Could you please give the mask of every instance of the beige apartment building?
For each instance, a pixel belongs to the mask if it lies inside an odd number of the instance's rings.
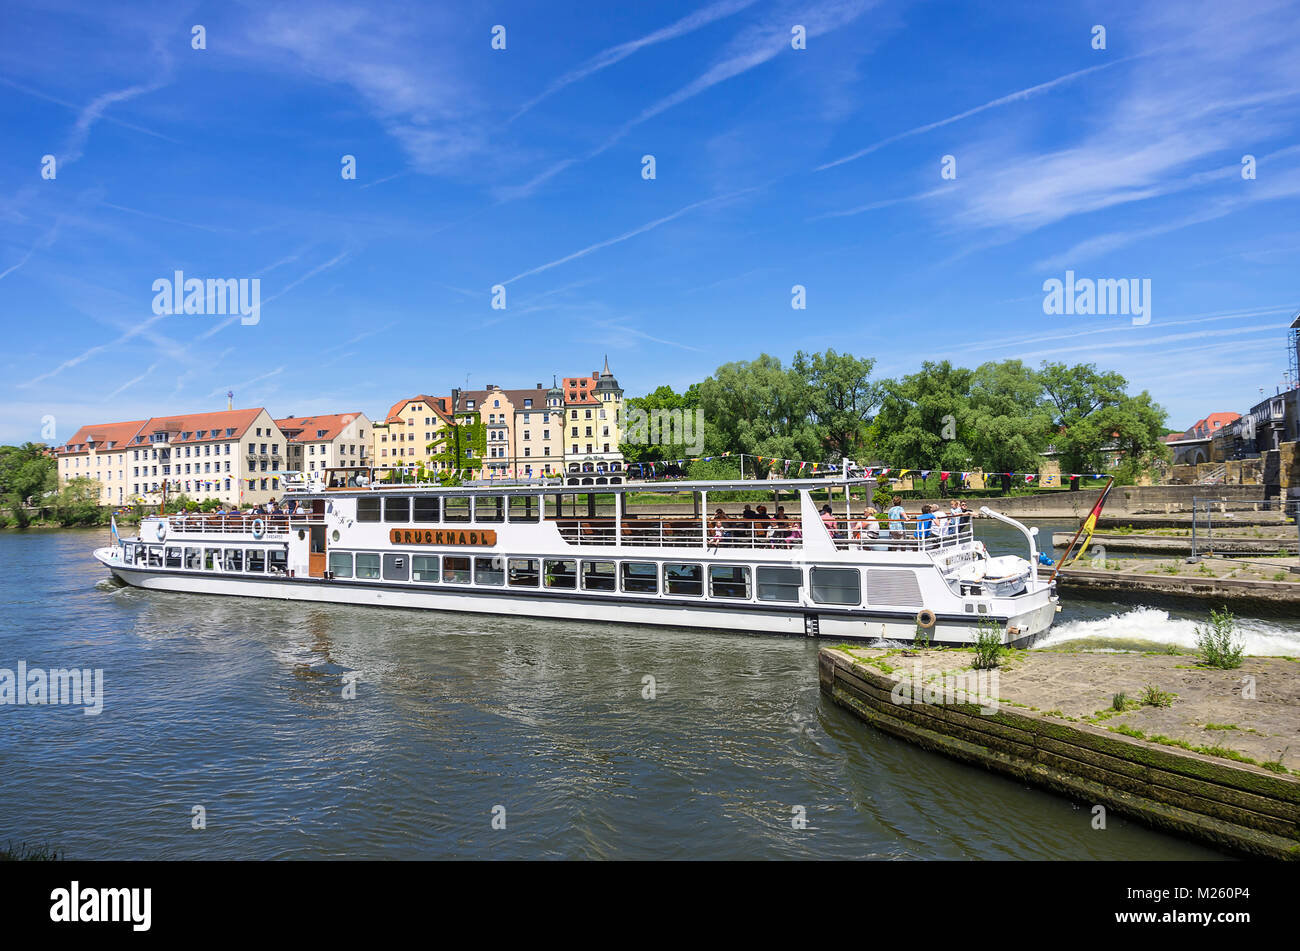
[[[145,423],[144,419],[132,421],[84,426],[75,433],[68,442],[55,450],[58,477],[60,486],[77,477],[90,478],[99,484],[99,498],[102,505],[127,505],[132,495],[128,461],[136,447],[128,451],[128,444]]]
[[[603,370],[588,377],[565,378],[563,382],[563,400],[565,412],[563,434],[565,473],[570,482],[579,479],[585,484],[597,483],[612,474],[621,477],[623,473],[623,457],[619,449],[624,392],[611,372],[606,358]]]
[[[438,432],[450,424],[450,400],[444,397],[434,397],[423,394],[402,400],[392,406],[385,418],[370,425],[371,437],[370,465],[377,470],[397,469],[422,465],[435,471],[444,467],[431,461],[428,447]]]
[[[264,407],[152,418],[148,420],[81,427],[68,443],[58,448],[59,483],[84,475],[99,483],[102,505],[155,504],[181,494],[197,501],[213,498],[230,505],[263,503],[282,493],[281,472],[286,466],[286,440]]]
[[[585,377],[564,378],[547,387],[538,382],[532,389],[507,389],[491,383],[485,389],[461,391],[455,412],[459,418],[477,417],[484,424],[486,437],[482,476],[491,479],[531,479],[568,474],[603,480],[611,473],[623,474],[623,458],[619,450],[624,393],[605,361],[605,369]],[[373,423],[372,464],[379,469],[410,467],[422,464],[431,469],[440,468],[429,460],[428,445],[439,431],[451,423],[452,398],[418,395],[393,405],[384,421]]]
[[[308,473],[334,467],[371,466],[372,423],[364,413],[351,413],[277,419],[275,423],[285,437],[287,446],[287,470]]]
[[[562,472],[563,453],[560,435],[562,411],[562,397],[558,387],[545,388],[540,382],[531,389],[504,389],[493,384],[484,390],[461,392],[460,405],[462,412],[477,412],[486,429],[486,459],[483,473],[485,478],[537,478]]]

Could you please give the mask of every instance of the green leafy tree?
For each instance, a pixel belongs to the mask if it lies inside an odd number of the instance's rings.
[[[881,385],[870,378],[876,361],[829,349],[823,353],[807,354],[800,350],[793,360],[793,372],[801,378],[806,388],[810,421],[820,434],[829,460],[852,459],[865,447],[870,418],[881,400]]]
[[[1071,367],[1061,363],[1044,363],[1038,374],[1053,412],[1057,431],[1053,438],[1063,473],[1103,471],[1105,447],[1116,444],[1130,459],[1157,456],[1162,448],[1159,438],[1165,430],[1167,412],[1152,401],[1147,391],[1133,398],[1126,393],[1128,381],[1119,373],[1098,371],[1095,364],[1082,364]]]
[[[99,503],[102,488],[97,481],[86,477],[77,477],[68,481],[55,497],[52,508],[56,519],[64,527],[95,525],[106,519],[105,510],[101,510]]]
[[[699,384],[692,384],[683,394],[676,393],[670,386],[664,385],[643,397],[633,397],[624,401],[620,430],[625,441],[620,443],[619,449],[628,464],[654,461],[683,459],[696,454],[699,446],[680,441],[689,430],[691,436],[696,437],[693,414],[699,405]],[[671,420],[673,424],[665,427],[664,418]]]
[[[1048,447],[1053,431],[1052,412],[1044,401],[1044,387],[1034,370],[1016,359],[1000,362],[988,362],[976,368],[971,381],[969,407],[958,421],[958,429],[980,468],[990,472],[1034,472],[1039,469],[1042,452]]]
[[[808,382],[796,371],[783,367],[779,359],[763,354],[755,360],[724,364],[699,385],[699,404],[705,419],[705,454],[720,455],[724,451],[789,459],[816,460],[824,458],[823,442],[810,420],[813,401]],[[765,467],[760,466],[755,470],[747,469],[747,474],[762,475]]]
[[[30,520],[26,508],[28,504],[39,503],[43,497],[57,489],[57,465],[55,460],[45,454],[46,446],[29,442],[19,446],[0,446],[0,504],[10,512],[15,523],[20,527],[26,527]]]
[[[970,435],[960,421],[971,419],[971,391],[974,375],[972,370],[953,366],[946,360],[937,363],[924,362],[920,372],[884,383],[880,410],[875,419],[877,454],[893,466],[920,469],[964,470],[972,465],[974,449],[966,440]]]

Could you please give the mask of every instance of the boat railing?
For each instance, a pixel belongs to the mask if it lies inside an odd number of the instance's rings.
[[[301,514],[227,515],[222,516],[191,514],[167,516],[168,532],[174,534],[241,534],[254,533],[255,527],[254,522],[260,521],[265,536],[282,536],[300,528],[324,524],[323,517],[310,513]]]
[[[913,551],[936,551],[971,542],[974,538],[971,514],[944,518],[937,526],[932,520],[911,516],[899,521],[868,516],[848,519],[822,519],[823,523],[837,549],[844,550]]]
[[[707,519],[639,516],[635,518],[625,518],[619,523],[612,517],[562,518],[554,520],[562,538],[570,544],[584,546],[653,547],[678,548],[802,548],[802,535],[796,522],[767,522],[744,519]]]

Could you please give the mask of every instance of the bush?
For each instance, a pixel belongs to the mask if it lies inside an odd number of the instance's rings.
[[[1145,687],[1139,702],[1144,706],[1167,707],[1171,706],[1175,698],[1174,694],[1164,691],[1152,684],[1149,684]]]
[[[995,623],[986,619],[980,621],[976,631],[975,650],[975,659],[972,666],[976,669],[992,669],[999,666],[1001,655],[1004,649],[1001,628]]]
[[[1222,612],[1211,609],[1209,623],[1204,625],[1200,624],[1196,625],[1196,642],[1202,665],[1225,669],[1233,669],[1241,666],[1244,653],[1244,643],[1237,639],[1237,623],[1234,615],[1225,608]]]
[[[64,527],[97,525],[107,521],[107,509],[101,510],[99,503],[99,484],[88,478],[73,478],[59,491],[53,502],[53,509],[56,520]]]

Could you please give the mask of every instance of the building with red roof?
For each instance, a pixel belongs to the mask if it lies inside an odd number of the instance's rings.
[[[84,426],[58,449],[58,473],[61,484],[82,476],[97,482],[102,505],[158,504],[167,496],[186,495],[195,500],[214,498],[231,505],[262,503],[281,493],[281,471],[286,463],[285,438],[263,407],[155,417],[146,420]]]
[[[307,473],[333,467],[370,466],[371,437],[371,421],[363,412],[304,417],[290,416],[274,421],[285,437],[288,469]]]

